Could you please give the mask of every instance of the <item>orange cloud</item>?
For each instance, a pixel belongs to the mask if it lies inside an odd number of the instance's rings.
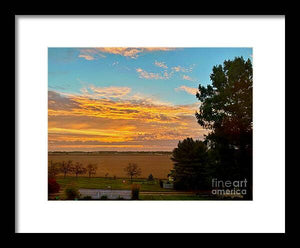
[[[151,51],[149,52],[154,51],[171,51],[176,49],[178,48],[166,47],[143,47],[145,48],[141,48],[146,51]]]
[[[124,56],[128,57],[135,58],[137,57],[140,52],[141,54],[141,49],[134,48],[118,47],[105,47],[101,48],[97,48],[98,51],[105,53],[115,54]]]
[[[194,88],[182,85],[182,86],[179,87],[174,90],[179,91],[184,91],[192,95],[197,95],[195,94],[199,91],[198,90],[197,88]]]
[[[178,141],[187,137],[201,138],[206,131],[199,126],[194,116],[195,112],[199,107],[198,103],[187,105],[172,105],[139,95],[130,96],[130,99],[120,98],[94,98],[89,95],[66,95],[55,92],[49,91],[48,110],[48,144],[50,150],[59,150],[80,148],[84,149],[111,148],[115,147],[118,150],[135,148],[140,150],[155,149],[171,150],[176,146]],[[107,94],[113,95],[108,89]]]
[[[187,75],[183,75],[182,77],[184,80],[193,81],[194,81],[191,77]]]
[[[100,57],[105,57],[104,53],[105,54],[112,54],[133,58],[137,58],[140,54],[149,52],[162,51],[170,51],[175,49],[176,48],[158,47],[136,47],[138,48],[130,47],[101,47],[97,48],[88,48],[80,49],[80,55],[78,56],[88,60],[92,60],[95,59],[95,56]]]
[[[78,56],[79,58],[83,58],[87,60],[94,60],[100,58],[105,58],[106,56],[100,53],[96,50],[93,48],[86,48],[82,49],[79,49],[80,53]]]
[[[83,58],[87,60],[94,60],[95,58],[94,57],[90,55],[81,54],[77,57]]]

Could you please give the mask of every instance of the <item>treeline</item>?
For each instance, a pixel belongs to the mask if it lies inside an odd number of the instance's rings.
[[[74,164],[71,160],[67,161],[55,162],[51,161],[49,161],[48,170],[48,178],[55,178],[58,174],[62,173],[64,175],[64,179],[67,175],[71,174],[75,175],[77,178],[79,174],[80,175],[86,174],[90,177],[96,174],[97,169],[97,165],[95,164],[89,164],[85,167],[82,163],[77,162]]]

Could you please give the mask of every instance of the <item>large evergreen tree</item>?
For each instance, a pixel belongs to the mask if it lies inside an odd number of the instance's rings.
[[[177,189],[189,189],[187,190],[196,189],[202,189],[207,187],[208,180],[207,165],[207,159],[208,155],[207,150],[207,146],[202,142],[198,140],[194,141],[192,138],[188,138],[178,142],[178,147],[173,150],[172,157],[171,159],[174,161],[174,168],[171,174],[174,179],[174,187]]]
[[[248,182],[248,198],[252,198],[252,93],[253,77],[252,64],[250,60],[245,61],[241,56],[231,61],[224,61],[223,65],[213,66],[213,71],[210,77],[212,82],[212,85],[203,86],[199,85],[199,91],[196,96],[201,103],[199,112],[195,114],[199,124],[212,131],[206,137],[205,142],[209,145],[211,154],[212,161],[215,166],[215,172],[213,176],[226,180],[241,180],[246,178]]]

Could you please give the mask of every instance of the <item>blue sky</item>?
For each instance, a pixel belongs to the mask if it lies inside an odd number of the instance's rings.
[[[130,149],[137,150],[171,150],[177,143],[179,139],[189,136],[196,138],[201,138],[205,132],[196,122],[194,114],[198,107],[195,95],[199,84],[206,85],[210,83],[210,76],[213,66],[223,64],[224,60],[229,60],[242,56],[246,59],[252,59],[252,48],[144,48],[48,48],[48,55],[49,121],[49,147],[55,150],[97,150],[102,149],[107,150]],[[116,118],[123,123],[118,135],[123,138],[115,139],[111,130],[117,130],[113,123]],[[161,135],[157,135],[158,125],[161,129]],[[91,106],[102,111],[93,112]],[[165,135],[167,129],[171,131],[169,136]],[[119,112],[124,110],[124,116]],[[172,129],[179,131],[171,133]],[[68,125],[73,127],[68,130]],[[66,144],[69,138],[70,144]],[[116,109],[120,110],[117,114]],[[82,138],[85,133],[86,137]]]
[[[118,54],[108,53],[102,53],[105,57],[93,55],[94,60],[87,60],[83,57],[78,57],[84,49],[70,48],[49,48],[49,89],[63,92],[76,93],[80,93],[80,89],[86,85],[92,84],[96,87],[107,87],[112,86],[132,88],[132,93],[143,93],[174,104],[186,104],[194,102],[196,100],[194,96],[175,89],[183,85],[188,87],[197,88],[199,83],[205,85],[210,83],[210,74],[214,65],[222,64],[224,60],[233,59],[238,56],[242,56],[246,59],[251,58],[252,52],[252,48],[182,48],[169,51],[163,51],[147,52],[134,58]],[[192,68],[191,72],[185,72],[181,71],[172,73],[171,78],[151,79],[142,78],[136,70],[140,68],[149,73],[155,73],[159,74],[163,71],[172,72],[172,67],[179,67],[186,68]],[[163,68],[155,65],[155,62],[163,62],[169,68]],[[182,77],[187,75],[186,79]]]

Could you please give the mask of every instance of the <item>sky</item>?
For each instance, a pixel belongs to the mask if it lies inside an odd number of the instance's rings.
[[[178,141],[189,137],[202,140],[208,131],[202,128],[196,121],[195,112],[199,109],[200,103],[195,96],[199,84],[204,85],[211,84],[210,77],[213,66],[221,64],[226,60],[241,56],[245,59],[252,59],[252,48],[182,48],[160,47],[139,47],[135,48],[117,47],[104,47],[102,48],[48,48],[48,151],[171,151],[177,146]]]

